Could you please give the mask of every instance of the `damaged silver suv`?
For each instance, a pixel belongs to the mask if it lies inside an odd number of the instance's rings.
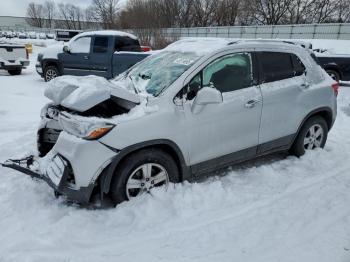
[[[305,151],[324,147],[328,133],[336,118],[336,100],[338,86],[315,61],[310,51],[295,43],[259,40],[234,42],[222,39],[187,39],[174,43],[164,50],[149,57],[111,81],[93,76],[83,77],[66,76],[54,79],[45,94],[53,101],[42,110],[42,121],[38,135],[40,157],[34,156],[18,160],[8,160],[3,165],[44,180],[59,194],[65,195],[70,200],[87,205],[94,196],[100,196],[101,200],[109,199],[113,206],[161,186],[166,187],[171,183],[197,179],[217,169],[242,161],[277,151],[288,151],[298,156],[304,155]]]

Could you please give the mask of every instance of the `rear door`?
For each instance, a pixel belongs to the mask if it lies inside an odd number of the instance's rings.
[[[308,87],[305,74],[305,67],[299,58],[294,54],[282,52],[270,52],[258,52],[257,57],[260,64],[261,80],[261,89],[263,100],[263,106],[260,129],[259,136],[260,151],[267,151],[274,148],[288,145],[292,140],[299,126],[300,120],[299,107],[303,107],[300,102],[304,92]]]
[[[74,41],[70,43],[70,52],[68,53],[64,52],[59,54],[58,57],[62,64],[64,73],[66,75],[74,75],[83,76],[91,74],[90,69],[91,68],[90,61],[90,55],[92,40],[92,36],[84,36],[78,38]]]
[[[93,39],[93,43],[91,52],[89,60],[89,62],[91,70],[91,74],[108,78],[112,77],[111,76],[111,68],[112,58],[113,50],[112,52],[113,46],[112,41],[113,37],[109,36],[95,36]]]

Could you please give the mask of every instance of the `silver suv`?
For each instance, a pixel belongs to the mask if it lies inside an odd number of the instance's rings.
[[[272,41],[232,41],[220,39],[188,39],[174,43],[164,50],[147,58],[110,82],[96,77],[61,77],[53,80],[51,87],[46,90],[46,95],[54,102],[43,109],[40,131],[45,138],[47,152],[41,152],[45,157],[40,158],[32,156],[22,160],[9,160],[2,165],[45,180],[59,194],[64,194],[71,200],[85,204],[89,203],[93,195],[99,195],[103,199],[110,199],[113,205],[134,198],[159,186],[167,187],[170,182],[192,181],[217,169],[259,156],[278,151],[287,151],[298,156],[304,155],[305,151],[324,147],[327,137],[336,117],[338,83],[334,82],[317,63],[310,51],[295,43]],[[100,88],[87,87],[92,82]]]

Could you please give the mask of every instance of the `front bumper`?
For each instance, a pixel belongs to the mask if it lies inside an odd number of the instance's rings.
[[[37,170],[33,170],[31,167],[35,161],[35,157],[33,156],[18,160],[8,160],[1,166],[16,170],[30,176],[30,177],[42,180],[46,182],[56,193],[66,196],[68,200],[79,203],[84,204],[88,204],[94,187],[93,185],[76,190],[71,187],[69,180],[71,177],[71,171],[67,161],[62,158],[62,156],[56,155],[55,160],[49,167],[53,169],[49,172],[42,174]],[[55,168],[53,168],[53,163],[55,164]],[[59,166],[59,169],[57,163],[60,163]]]
[[[96,141],[89,141],[77,138],[66,133],[62,132],[59,137],[58,141],[48,155],[43,158],[39,158],[31,157],[19,160],[9,160],[2,164],[5,167],[11,168],[33,177],[43,180],[58,193],[66,196],[68,200],[82,204],[88,204],[97,179],[99,176],[111,162],[116,155],[116,153],[107,147]]]
[[[42,78],[43,76],[43,70],[40,62],[38,61],[35,66],[36,67],[36,71]]]

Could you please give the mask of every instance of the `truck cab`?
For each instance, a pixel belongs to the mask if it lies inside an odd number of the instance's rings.
[[[140,44],[137,38],[133,35],[127,33],[116,31],[97,31],[95,32],[87,32],[79,34],[70,40],[66,45],[57,47],[55,52],[49,49],[45,52],[38,55],[38,60],[36,66],[37,72],[47,81],[61,75],[73,75],[77,76],[94,75],[104,77],[108,79],[112,78],[117,75],[126,70],[149,55],[142,52]]]

